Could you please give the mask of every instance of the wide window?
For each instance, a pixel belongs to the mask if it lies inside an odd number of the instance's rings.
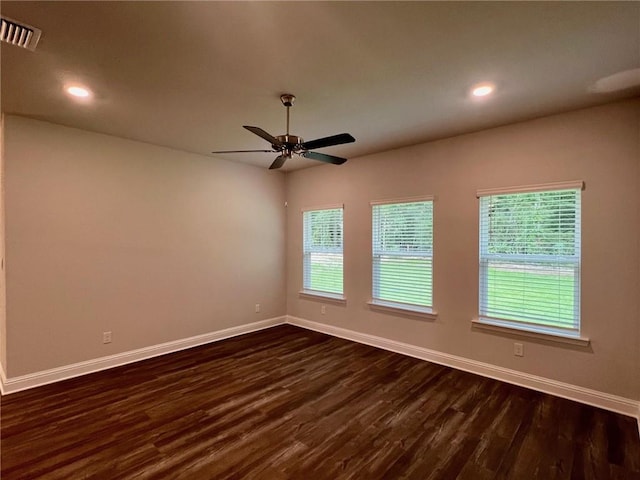
[[[583,182],[573,182],[568,184],[525,187],[519,193],[477,192],[480,199],[480,282],[479,300],[481,321],[542,333],[578,337],[580,329],[581,190]]]
[[[343,207],[303,211],[303,289],[311,294],[315,292],[339,296],[343,295]]]
[[[418,309],[432,306],[433,238],[433,200],[408,201],[389,203],[376,202],[372,204],[372,269],[373,273],[372,284],[372,303],[386,305]]]

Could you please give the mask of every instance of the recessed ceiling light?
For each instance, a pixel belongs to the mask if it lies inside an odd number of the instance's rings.
[[[482,84],[475,86],[472,90],[472,95],[478,97],[483,97],[488,95],[492,93],[495,89],[494,85],[490,84]]]
[[[86,88],[79,86],[70,86],[66,88],[67,93],[75,97],[82,98],[86,98],[90,96],[91,92]]]

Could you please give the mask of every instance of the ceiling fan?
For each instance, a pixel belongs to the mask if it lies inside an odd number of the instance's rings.
[[[301,137],[289,134],[289,129],[290,109],[294,104],[296,97],[291,94],[284,94],[280,97],[282,104],[286,107],[287,115],[287,125],[286,134],[280,135],[274,137],[259,127],[251,126],[242,126],[247,130],[269,142],[271,145],[271,150],[245,150],[215,151],[210,153],[237,153],[266,152],[279,153],[279,154],[268,169],[277,169],[283,166],[286,160],[291,158],[295,154],[307,158],[327,163],[339,165],[345,163],[348,159],[316,152],[310,151],[312,149],[322,148],[342,144],[355,142],[355,138],[348,133],[344,133],[305,142]]]

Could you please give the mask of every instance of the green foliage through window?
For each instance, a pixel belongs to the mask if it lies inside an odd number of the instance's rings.
[[[580,307],[580,188],[570,189],[484,196],[480,198],[480,316],[521,323],[535,327],[552,327],[577,332],[579,328]]]
[[[486,203],[489,224],[487,252],[493,254],[574,255],[576,248],[576,196],[580,193],[575,190],[552,192],[536,192],[520,194],[498,195],[482,198]]]
[[[303,212],[303,289],[338,294],[343,294],[343,208],[312,210]]]
[[[372,296],[374,300],[423,306],[432,306],[433,208],[433,201],[419,201],[398,203],[378,204],[372,206],[373,242],[372,246],[373,254],[372,271],[373,269]]]

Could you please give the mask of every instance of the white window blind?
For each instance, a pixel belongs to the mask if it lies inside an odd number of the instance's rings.
[[[525,193],[491,194],[480,197],[480,321],[495,319],[510,322],[514,327],[541,332],[574,335],[579,334],[580,325],[581,187],[548,191],[529,191]]]
[[[343,294],[343,208],[332,208],[330,209],[309,210],[303,212],[303,289],[334,294]]]
[[[372,225],[373,229],[372,262],[373,277],[372,282],[372,295],[374,302],[389,302],[428,307],[432,306],[433,234],[433,201],[416,201],[412,202],[376,204],[372,205]]]

